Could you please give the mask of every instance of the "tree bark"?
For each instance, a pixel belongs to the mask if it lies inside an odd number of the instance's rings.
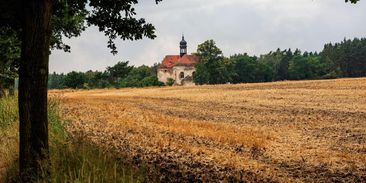
[[[48,140],[47,96],[48,65],[49,59],[49,50],[51,30],[50,22],[53,4],[52,0],[22,0],[23,12],[22,43],[20,69],[19,70],[19,116],[20,124],[19,129],[20,135],[19,160],[20,176],[21,182],[34,182],[41,179],[47,178],[47,166],[49,157],[48,154],[49,149]]]

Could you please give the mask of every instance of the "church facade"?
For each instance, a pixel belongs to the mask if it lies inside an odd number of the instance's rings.
[[[196,70],[196,66],[199,61],[198,57],[194,55],[188,55],[187,52],[187,43],[184,39],[184,36],[182,36],[182,40],[180,42],[180,55],[169,55],[165,56],[158,69],[158,73],[157,74],[159,81],[160,81],[166,84],[170,81],[168,80],[172,80],[174,81],[174,85],[179,85],[186,86],[195,85],[194,81],[193,80],[193,74],[194,76]]]

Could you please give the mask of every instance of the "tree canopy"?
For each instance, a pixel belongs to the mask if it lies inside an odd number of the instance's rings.
[[[8,88],[9,89],[9,93],[13,95],[14,85],[14,81],[16,77],[17,79],[17,73],[19,65],[20,55],[20,41],[19,41],[17,32],[14,31],[8,28],[2,28],[4,29],[0,29],[0,99],[5,94],[4,88]]]
[[[302,52],[297,48],[294,52],[290,49],[282,50],[278,48],[276,51],[272,51],[259,57],[254,56],[250,56],[246,53],[242,54],[236,54],[227,58],[223,56],[221,50],[215,44],[213,40],[206,41],[198,46],[197,55],[201,56],[201,60],[196,69],[197,69],[194,78],[197,84],[238,83],[278,81],[283,80],[323,79],[342,77],[362,77],[366,76],[366,38],[356,38],[352,40],[345,39],[339,43],[332,44],[332,43],[325,44],[324,48],[320,53],[314,52]]]
[[[66,88],[83,89],[104,88],[108,88],[115,87],[113,88],[134,87],[163,86],[165,84],[158,81],[157,74],[154,66],[149,67],[149,66],[144,65],[137,67],[132,66],[128,65],[129,61],[122,61],[110,67],[107,67],[105,71],[95,71],[79,72],[73,71],[69,73],[65,74],[61,73],[62,74],[53,73],[49,75],[48,84],[49,89],[62,89]]]
[[[196,83],[203,84],[205,83],[214,84],[224,83],[226,79],[230,76],[225,74],[229,73],[224,70],[228,67],[224,67],[226,63],[222,54],[222,52],[216,45],[215,41],[213,40],[208,40],[203,43],[199,45],[198,46],[196,55],[200,58],[200,61],[197,66],[197,71],[193,78]]]
[[[355,4],[359,1],[361,0],[345,0],[345,2],[350,2]]]
[[[51,23],[52,29],[51,46],[52,48],[63,49],[66,51],[70,51],[70,46],[63,43],[62,38],[64,37],[69,38],[79,36],[83,30],[84,31],[87,26],[97,26],[109,39],[107,45],[111,50],[112,53],[117,53],[116,47],[114,43],[114,39],[133,40],[141,39],[144,37],[151,38],[155,38],[154,31],[154,26],[146,21],[144,18],[136,18],[136,12],[134,6],[139,2],[136,0],[107,0],[103,1],[95,0],[68,0],[66,1],[54,1]],[[23,9],[21,0],[0,1],[0,28],[9,27],[13,30],[20,32],[22,28],[22,17]],[[163,0],[155,0],[156,4],[157,3]]]

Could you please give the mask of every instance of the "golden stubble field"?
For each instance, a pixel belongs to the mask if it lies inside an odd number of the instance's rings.
[[[68,131],[76,137],[83,137],[105,148],[117,149],[122,156],[134,164],[144,166],[150,173],[155,175],[154,180],[165,182],[186,182],[190,181],[201,182],[236,182],[240,181],[259,182],[366,182],[366,77],[365,78],[348,79],[250,84],[185,87],[170,87],[141,89],[81,90],[56,90],[50,92],[50,96],[61,99],[61,111],[63,118],[69,121]]]

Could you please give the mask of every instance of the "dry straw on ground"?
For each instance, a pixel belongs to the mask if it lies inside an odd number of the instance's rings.
[[[271,83],[188,87],[175,87],[140,89],[73,91],[51,91],[51,96],[62,96],[62,116],[71,122],[67,129],[74,135],[86,138],[106,148],[116,148],[123,154],[130,158],[131,162],[145,166],[157,175],[160,181],[188,181],[192,180],[213,181],[232,181],[247,180],[251,181],[310,182],[316,181],[323,182],[339,180],[349,182],[366,182],[366,78],[316,81],[282,82]]]

